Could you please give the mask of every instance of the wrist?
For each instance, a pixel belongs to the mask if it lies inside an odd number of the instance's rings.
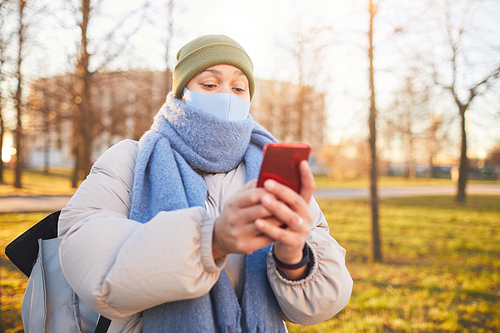
[[[217,272],[221,270],[225,265],[225,257],[220,255],[216,251],[216,256],[214,256],[214,249],[213,238],[215,218],[204,218],[201,223],[200,234],[200,252],[201,260],[206,271],[209,272]]]
[[[221,245],[217,236],[217,221],[216,219],[215,223],[212,236],[212,253],[214,260],[220,259],[221,258],[227,256],[228,253],[224,251],[222,246]]]
[[[304,241],[303,246],[294,248],[290,248],[289,246],[285,246],[279,242],[275,242],[273,246],[273,253],[276,258],[280,263],[284,263],[288,265],[293,265],[299,263],[304,257],[304,249],[306,245]]]
[[[226,256],[227,256],[227,253],[219,249],[215,246],[213,246],[212,249],[212,253],[214,260],[217,260]]]
[[[301,252],[301,258],[299,261],[292,264],[286,263],[280,260],[276,255],[274,248],[272,254],[276,264],[279,268],[286,270],[296,270],[308,265],[308,264],[310,260],[309,249],[306,243],[304,246]]]

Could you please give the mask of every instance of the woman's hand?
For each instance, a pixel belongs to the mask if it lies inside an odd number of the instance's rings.
[[[214,259],[218,259],[230,253],[242,253],[249,254],[270,244],[273,240],[260,232],[256,227],[254,223],[256,219],[267,218],[271,216],[268,210],[264,208],[261,203],[262,195],[271,196],[262,188],[256,188],[256,179],[247,183],[238,194],[234,196],[226,203],[220,216],[215,222],[212,247]]]
[[[313,176],[307,161],[302,161],[300,165],[301,185],[300,195],[288,187],[272,180],[267,180],[264,184],[264,189],[268,192],[261,196],[262,206],[270,213],[271,217],[260,217],[255,222],[256,229],[273,241],[274,241],[274,251],[276,256],[281,262],[291,265],[299,263],[302,259],[303,249],[310,230],[310,224],[312,220],[309,209],[309,205],[315,186]],[[307,264],[303,267],[295,270],[285,270],[287,277],[292,280],[300,279],[306,274]]]

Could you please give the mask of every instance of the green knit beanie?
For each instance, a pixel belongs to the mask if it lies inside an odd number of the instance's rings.
[[[187,83],[200,72],[214,65],[225,64],[234,66],[241,70],[246,76],[249,82],[250,99],[253,97],[255,86],[252,61],[241,45],[232,39],[224,35],[205,35],[196,38],[185,45],[180,49],[176,56],[177,64],[174,69],[173,76],[173,97],[181,99],[183,95],[183,90]]]

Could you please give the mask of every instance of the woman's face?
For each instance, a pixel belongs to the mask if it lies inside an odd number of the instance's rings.
[[[190,80],[186,86],[187,89],[194,92],[205,93],[230,93],[243,100],[250,102],[249,84],[246,75],[241,70],[234,66],[222,64],[223,65],[217,65],[210,67],[199,73],[195,77]]]

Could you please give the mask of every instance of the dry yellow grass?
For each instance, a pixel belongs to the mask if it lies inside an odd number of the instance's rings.
[[[4,178],[5,184],[0,184],[0,197],[11,196],[27,196],[50,195],[73,195],[76,189],[71,187],[70,178],[64,170],[61,172],[45,175],[41,172],[32,171],[23,173],[22,178],[22,182],[23,188],[19,189],[16,188],[12,185],[14,181],[14,173],[10,170],[6,170],[4,173]]]

